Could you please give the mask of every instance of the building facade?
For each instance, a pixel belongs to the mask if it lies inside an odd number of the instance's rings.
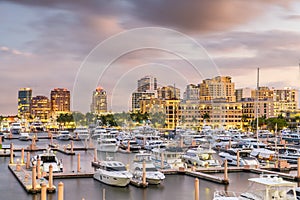
[[[107,113],[107,94],[105,90],[103,88],[99,87],[94,91],[93,92],[91,107],[91,112],[95,114]]]
[[[164,86],[159,88],[158,87],[157,92],[158,98],[162,100],[180,99],[180,89],[175,87],[176,86]]]
[[[69,113],[70,111],[70,91],[64,88],[56,88],[52,90],[50,94],[51,112],[56,115],[58,115],[61,113]]]
[[[198,85],[190,84],[186,86],[186,89],[183,95],[183,100],[199,100],[200,92],[200,86]]]
[[[32,89],[30,88],[20,88],[18,92],[18,117],[26,119],[29,119],[30,115],[30,105],[32,97]]]
[[[35,96],[37,97],[33,97],[31,101],[30,112],[32,117],[42,121],[42,122],[46,122],[50,117],[51,115],[51,111],[50,100],[45,96]]]
[[[146,76],[138,80],[138,85],[137,92],[144,92],[153,91],[157,90],[157,79],[155,77],[151,76]]]
[[[200,100],[203,101],[209,101],[217,99],[225,99],[227,103],[228,102],[236,102],[235,89],[235,84],[231,81],[231,77],[227,76],[218,76],[211,79],[206,79],[201,83],[200,84]]]

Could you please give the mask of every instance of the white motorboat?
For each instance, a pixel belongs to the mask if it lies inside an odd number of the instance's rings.
[[[184,167],[184,163],[181,158],[182,157],[184,153],[182,148],[178,147],[169,147],[164,149],[158,148],[156,148],[152,149],[152,159],[156,168],[159,169],[179,169],[180,167]]]
[[[20,133],[19,140],[23,141],[27,141],[32,139],[32,137],[28,135],[30,134],[25,132],[24,133]]]
[[[61,140],[70,140],[72,137],[69,131],[65,130],[61,131],[59,131],[58,136],[57,134],[56,139]]]
[[[88,128],[83,126],[81,126],[77,127],[74,131],[74,137],[77,137],[77,135],[79,139],[84,140],[89,138],[90,136]]]
[[[239,166],[243,166],[247,165],[252,166],[259,166],[259,160],[258,162],[257,158],[253,157],[250,156],[252,150],[250,149],[229,149],[219,153],[220,158],[224,161],[226,160],[228,161],[228,165],[232,165],[237,166],[238,161],[237,160],[237,152],[239,152]]]
[[[40,163],[43,172],[49,172],[49,167],[51,164],[53,168],[53,172],[62,172],[63,170],[63,165],[61,160],[59,160],[53,152],[52,150],[48,149],[49,150],[45,151],[41,154],[39,154],[31,158],[31,166],[35,165],[36,167],[38,158],[42,161]]]
[[[44,126],[42,122],[32,122],[30,126],[30,130],[34,132],[41,132],[45,131],[45,130]]]
[[[98,164],[100,164],[100,166],[96,171],[93,176],[93,178],[101,182],[109,185],[125,187],[126,186],[130,183],[130,179],[134,176],[129,172],[127,171],[125,166],[123,163],[116,161],[102,161]]]
[[[10,132],[13,134],[20,134],[22,130],[22,127],[20,123],[16,122],[15,122],[11,124],[10,128]]]
[[[126,151],[133,152],[139,152],[141,150],[141,146],[137,144],[137,142],[135,140],[131,139],[127,140],[124,140],[120,142],[119,148]]]
[[[112,135],[109,133],[104,133],[99,136],[101,137],[97,139],[97,150],[105,152],[117,152],[118,148],[117,141],[114,135]]]
[[[149,153],[140,152],[135,155],[133,162],[133,171],[132,171],[134,179],[142,179],[143,169],[143,164],[145,161],[146,180],[149,184],[159,185],[165,178],[164,174],[158,171],[155,166],[152,160],[151,159],[151,154]]]
[[[182,160],[188,164],[194,165],[202,167],[220,167],[221,165],[221,164],[217,158],[215,157],[216,153],[214,150],[210,149],[204,149],[200,147],[196,148],[190,149],[182,156]]]
[[[279,200],[297,200],[296,191],[297,183],[286,181],[281,178],[278,177],[273,175],[261,175],[260,177],[256,178],[250,178],[249,181],[253,188],[255,188],[255,189],[247,191],[247,192],[240,193],[225,191],[216,191],[214,194],[213,200],[239,200],[243,199],[262,200],[270,200],[274,199]]]

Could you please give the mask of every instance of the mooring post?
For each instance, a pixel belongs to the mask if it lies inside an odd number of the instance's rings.
[[[71,153],[75,152],[73,150],[74,143],[75,142],[71,141]]]
[[[51,189],[52,191],[53,187],[53,167],[50,163],[49,170],[49,176],[48,185],[49,189]]]
[[[30,152],[27,152],[26,161],[26,169],[29,169],[30,167]]]
[[[194,186],[195,192],[195,200],[199,200],[199,179],[197,178],[195,178]]]
[[[228,181],[228,162],[226,159],[224,162],[224,180],[227,181]]]
[[[130,152],[130,141],[128,141],[127,153],[128,152]]]
[[[42,183],[41,188],[41,200],[46,200],[47,198],[47,187],[45,183]]]
[[[96,162],[98,160],[97,155],[97,148],[94,148],[94,162]]]
[[[300,157],[298,157],[297,160],[297,178],[300,179]]]
[[[35,164],[32,168],[32,189],[35,190],[36,188],[36,168]]]
[[[238,149],[237,152],[237,167],[240,167],[240,153]]]
[[[13,154],[14,154],[13,149],[13,143],[11,143],[10,146],[10,164],[13,164],[14,163]]]
[[[21,151],[21,164],[22,164],[26,163],[24,161],[24,148],[22,148]]]
[[[40,156],[37,160],[37,167],[36,165],[37,169],[37,178],[40,179],[41,177],[41,161]]]
[[[146,164],[144,160],[143,162],[143,166],[142,179],[142,184],[145,185],[146,185]]]
[[[80,172],[80,153],[78,153],[77,158],[77,172]]]
[[[59,182],[58,187],[58,200],[63,200],[64,198],[64,184],[61,182]]]

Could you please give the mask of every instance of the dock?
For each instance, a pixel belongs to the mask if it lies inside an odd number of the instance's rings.
[[[56,191],[56,187],[50,183],[44,177],[38,178],[36,180],[36,175],[34,171],[34,179],[33,176],[33,170],[31,171],[26,169],[25,164],[9,164],[8,167],[9,169],[12,173],[17,179],[18,181],[27,193],[33,194],[42,192],[41,191],[41,186],[44,182],[46,185],[47,191],[48,193],[52,193]]]

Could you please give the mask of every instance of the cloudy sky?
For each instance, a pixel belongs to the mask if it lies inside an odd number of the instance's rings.
[[[260,67],[260,85],[278,88],[290,87],[299,89],[300,35],[300,2],[291,0],[254,0],[250,1],[236,0],[159,0],[46,0],[42,1],[2,0],[0,4],[0,93],[0,114],[17,114],[17,90],[23,87],[32,87],[34,96],[41,95],[49,96],[51,89],[58,87],[68,88],[73,94],[73,110],[88,112],[92,91],[99,85],[105,88],[109,95],[109,110],[120,111],[130,109],[130,94],[135,90],[138,79],[146,75],[156,76],[160,85],[175,85],[183,91],[186,84],[191,83],[199,84],[203,79],[219,75],[230,75],[237,88],[248,87],[254,88],[256,84],[256,69]]]

